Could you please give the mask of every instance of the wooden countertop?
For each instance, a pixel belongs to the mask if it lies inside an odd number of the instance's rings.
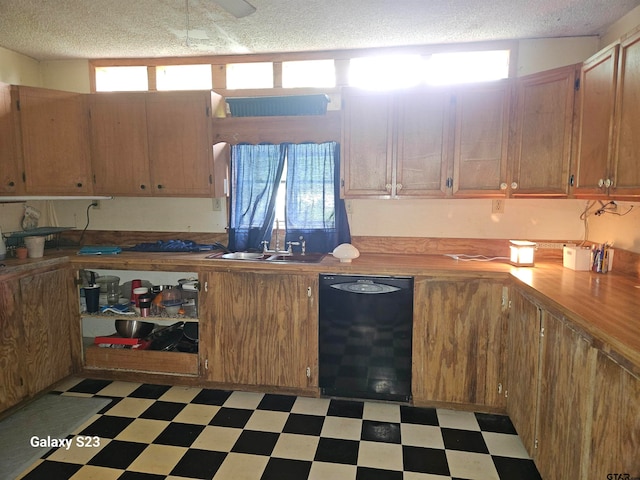
[[[534,268],[516,268],[502,261],[483,262],[455,260],[443,255],[364,254],[350,263],[341,263],[329,254],[319,263],[275,263],[260,261],[209,259],[210,252],[200,253],[152,253],[126,252],[112,256],[77,256],[75,250],[62,251],[48,254],[41,260],[5,260],[6,267],[0,268],[0,278],[16,270],[23,271],[27,268],[34,268],[43,262],[59,262],[66,257],[75,268],[98,269],[123,269],[161,271],[189,271],[228,270],[315,274],[319,273],[430,276],[441,278],[511,278],[517,286],[554,314],[565,317],[598,347],[638,375],[640,371],[640,280],[634,277],[613,272],[598,274],[588,271],[579,272],[564,268],[560,261],[537,262]]]

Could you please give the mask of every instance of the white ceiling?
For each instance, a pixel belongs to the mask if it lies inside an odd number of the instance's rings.
[[[233,17],[211,0],[0,0],[0,46],[39,60],[82,58],[107,58],[185,56],[345,49],[390,46],[417,45],[531,38],[601,35],[614,22],[640,4],[640,0],[293,0],[248,0],[258,9],[255,13],[240,19]],[[189,46],[186,39],[187,18],[189,25]]]

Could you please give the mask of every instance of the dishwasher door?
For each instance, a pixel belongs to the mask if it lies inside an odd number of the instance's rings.
[[[413,314],[413,277],[382,277],[320,274],[319,283],[319,386],[323,395],[340,397],[376,399],[409,402],[411,398],[411,357]]]

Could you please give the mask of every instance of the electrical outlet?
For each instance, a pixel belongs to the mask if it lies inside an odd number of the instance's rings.
[[[221,198],[213,198],[212,201],[212,210],[215,211],[221,211],[222,209],[222,205]]]
[[[505,200],[503,199],[493,199],[492,202],[492,213],[504,213],[505,204]]]

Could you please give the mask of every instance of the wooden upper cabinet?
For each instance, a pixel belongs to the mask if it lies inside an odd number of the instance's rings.
[[[394,96],[389,93],[376,93],[344,88],[343,93],[343,133],[341,167],[341,197],[373,197],[386,198],[390,197],[393,178],[393,140]]]
[[[17,95],[16,89],[6,84],[0,84],[0,138],[3,138],[0,142],[0,193],[5,194],[14,194],[21,193],[23,189],[22,170],[22,158],[20,149],[19,120],[15,107],[17,100],[13,97]]]
[[[609,173],[613,151],[612,145],[614,118],[614,111],[618,65],[617,61],[619,45],[615,45],[586,61],[582,66],[580,79],[577,152],[575,158],[573,193],[577,196],[588,196],[592,197],[605,196],[611,181]]]
[[[386,198],[409,197],[438,197],[446,195],[446,179],[449,174],[450,152],[450,94],[444,89],[416,88],[399,92],[374,93],[349,89],[344,90],[343,116],[342,195],[346,197],[369,197]]]
[[[398,95],[397,159],[395,184],[396,196],[400,197],[423,196],[443,196],[447,194],[446,186],[447,178],[451,175],[449,166],[451,153],[450,140],[451,97],[448,90],[440,89],[418,89],[406,91]]]
[[[191,91],[187,92],[168,92],[148,93],[146,100],[146,107],[149,151],[151,170],[151,178],[154,194],[184,196],[209,196],[213,188],[213,157],[211,136],[212,92],[206,91]]]
[[[86,95],[74,93],[18,86],[20,119],[24,162],[25,184],[25,194],[92,194],[89,133],[88,128],[88,108]]]
[[[636,196],[640,195],[640,53],[640,31],[634,35],[622,41],[620,45],[615,115],[614,160],[610,170],[611,186],[609,190],[610,195],[618,197],[629,195]]]
[[[563,197],[569,194],[569,177],[571,156],[574,103],[579,66],[573,65],[518,78],[516,85],[515,128],[512,142],[508,184],[511,196],[548,196]]]
[[[146,105],[146,93],[98,93],[90,97],[91,151],[94,180],[94,192],[98,194],[111,195],[151,195],[149,159],[147,136]]]
[[[506,174],[509,120],[509,109],[512,83],[508,80],[460,87],[454,92],[456,103],[455,118],[453,180],[453,195],[461,196],[506,195]]]

